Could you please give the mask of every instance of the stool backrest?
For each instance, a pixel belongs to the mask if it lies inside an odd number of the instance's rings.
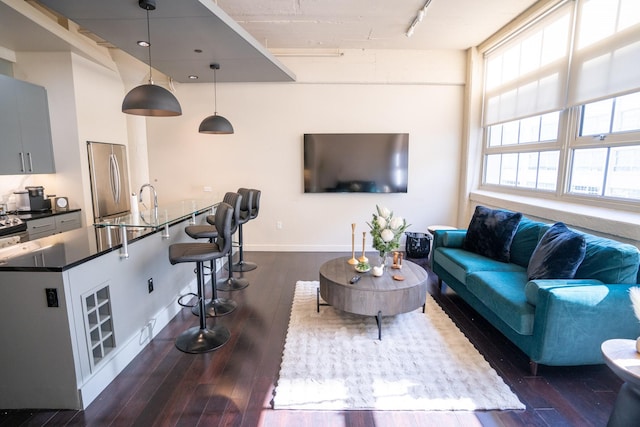
[[[249,189],[245,188],[239,188],[237,192],[242,196],[242,200],[239,217],[241,224],[246,223],[249,219],[253,202],[253,191]]]
[[[223,202],[228,204],[234,209],[234,213],[232,217],[231,230],[231,234],[234,234],[236,232],[238,225],[240,221],[240,217],[241,205],[243,197],[238,193],[231,192],[227,192],[223,198]]]
[[[215,226],[218,231],[218,234],[216,238],[216,244],[218,245],[220,252],[226,254],[231,250],[232,241],[231,236],[231,223],[233,215],[233,209],[229,204],[222,202],[216,207],[215,218]]]
[[[250,211],[250,216],[249,214],[250,219],[253,219],[257,217],[259,212],[259,208],[260,202],[261,191],[256,189],[250,189],[253,193],[252,204]]]

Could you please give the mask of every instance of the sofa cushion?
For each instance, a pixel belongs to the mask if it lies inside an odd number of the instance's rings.
[[[439,264],[461,283],[466,284],[468,274],[478,271],[514,271],[526,273],[525,268],[512,263],[503,263],[463,249],[440,247],[433,252],[433,262]]]
[[[523,335],[532,335],[535,315],[535,307],[527,302],[524,288],[527,283],[526,271],[502,272],[490,271],[480,271],[470,274],[467,278],[467,289],[516,332]]]
[[[477,206],[468,228],[463,244],[463,248],[476,253],[505,263],[510,261],[510,252],[511,244],[519,223],[523,214],[502,210],[494,210],[481,206]]]
[[[512,241],[510,252],[510,261],[526,268],[540,238],[542,223],[523,217],[522,217]]]
[[[537,245],[532,255],[527,269],[527,273],[529,280],[541,279],[572,279],[585,256],[586,243],[583,235],[568,229],[564,223],[558,222],[549,228],[544,234]]]
[[[575,274],[575,278],[587,278],[596,279],[609,284],[631,284],[638,283],[638,266],[640,262],[640,251],[633,245],[623,243],[610,239],[597,236],[590,234],[584,234],[586,245],[586,250],[585,257]]]

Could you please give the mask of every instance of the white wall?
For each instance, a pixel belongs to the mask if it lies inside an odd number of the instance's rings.
[[[184,84],[179,86],[176,94],[183,107],[183,116],[172,118],[147,118],[150,177],[157,189],[161,203],[188,197],[204,197],[203,187],[211,186],[218,197],[239,187],[252,187],[262,190],[261,209],[258,219],[246,225],[245,242],[248,250],[351,250],[351,223],[357,223],[356,234],[361,237],[377,204],[385,205],[409,221],[411,231],[425,231],[429,224],[452,223],[456,220],[465,69],[464,52],[372,52],[354,51],[337,58],[288,58],[282,61],[298,76],[298,82],[273,84],[218,84],[218,113],[230,120],[236,130],[234,135],[204,135],[197,132],[200,120],[213,113],[213,88],[211,84]],[[409,189],[407,194],[303,194],[302,135],[311,132],[409,132]],[[282,222],[282,229],[276,229],[276,221]]]

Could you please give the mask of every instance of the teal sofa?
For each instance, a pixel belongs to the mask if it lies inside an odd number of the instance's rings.
[[[467,230],[436,230],[433,241],[432,268],[434,273],[452,289],[529,357],[531,371],[535,376],[539,364],[557,366],[603,364],[600,346],[605,340],[616,338],[636,339],[640,334],[640,323],[634,314],[628,292],[629,288],[640,284],[640,253],[635,246],[584,233],[586,245],[585,256],[572,279],[528,280],[527,267],[538,242],[550,225],[522,217],[511,242],[509,262],[502,262],[462,249]]]

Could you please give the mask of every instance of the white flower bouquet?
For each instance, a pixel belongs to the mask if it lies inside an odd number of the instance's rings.
[[[403,218],[398,216],[394,216],[392,211],[384,207],[380,207],[376,205],[376,213],[374,213],[371,223],[367,223],[371,229],[370,232],[373,237],[372,247],[378,251],[380,256],[384,257],[392,251],[398,249],[400,245],[400,238],[402,234],[409,226]]]

